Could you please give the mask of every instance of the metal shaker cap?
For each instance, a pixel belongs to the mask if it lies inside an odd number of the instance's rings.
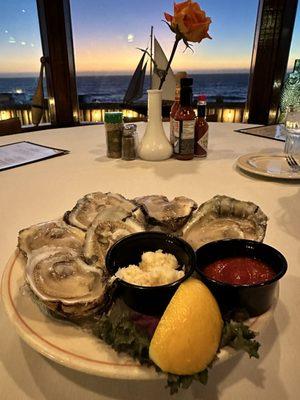
[[[123,131],[123,135],[127,136],[131,135],[135,133],[137,129],[137,125],[135,124],[126,124],[124,127]]]

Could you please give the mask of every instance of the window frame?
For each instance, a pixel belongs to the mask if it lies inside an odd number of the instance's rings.
[[[248,91],[247,107],[249,114],[248,119],[248,123],[264,124],[264,125],[277,123],[279,115],[280,96],[286,74],[290,49],[297,10],[298,0],[260,0],[258,10],[253,48]]]
[[[39,20],[43,55],[46,59],[45,71],[49,100],[50,122],[55,127],[73,126],[79,124],[79,111],[77,91],[73,41],[71,17],[69,0],[37,0],[37,5]]]

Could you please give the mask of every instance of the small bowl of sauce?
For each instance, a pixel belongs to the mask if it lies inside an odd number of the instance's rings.
[[[229,239],[209,243],[203,246],[196,251],[197,260],[196,265],[196,270],[202,279],[214,294],[224,314],[231,314],[240,310],[246,311],[250,317],[259,315],[267,311],[273,303],[275,291],[279,280],[285,273],[287,269],[287,264],[286,260],[282,254],[271,246],[259,242],[241,239]]]
[[[205,266],[202,271],[207,278],[217,281],[234,285],[249,285],[260,284],[273,279],[276,275],[275,271],[267,264],[260,260],[248,257],[234,256],[236,257],[228,257],[217,260]]]

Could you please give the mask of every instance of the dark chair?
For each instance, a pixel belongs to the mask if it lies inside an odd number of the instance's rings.
[[[21,127],[21,123],[19,118],[17,117],[13,118],[11,118],[4,120],[0,120],[0,136],[8,135],[22,132]]]

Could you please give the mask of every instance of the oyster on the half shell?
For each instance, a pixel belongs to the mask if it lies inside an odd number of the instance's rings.
[[[127,199],[121,195],[116,193],[108,193],[96,192],[85,195],[83,198],[79,199],[73,209],[65,214],[65,218],[68,223],[79,228],[86,231],[93,221],[96,216],[103,207],[110,206],[116,206],[120,207],[127,212],[131,212],[137,208],[135,204]],[[138,216],[143,219],[142,213]]]
[[[18,246],[22,253],[27,255],[31,252],[45,246],[53,246],[68,247],[79,250],[83,246],[85,235],[82,231],[65,223],[61,218],[56,220],[37,224],[24,229],[19,232],[18,241]]]
[[[102,304],[104,298],[105,288],[102,271],[86,264],[73,249],[58,247],[44,248],[34,251],[29,255],[25,271],[26,279],[31,289],[34,293],[37,299],[49,310],[61,316],[69,318],[82,318],[92,314],[99,310]]]
[[[168,231],[177,232],[185,224],[192,213],[197,207],[196,202],[184,196],[176,197],[170,202],[166,196],[156,195],[150,195],[135,198],[134,202],[142,207],[142,209],[146,217],[147,223],[154,226],[159,226]]]
[[[84,248],[84,255],[87,261],[92,264],[95,263],[95,266],[103,268],[105,263],[105,257],[107,252],[113,243],[122,238],[130,234],[143,231],[145,230],[145,226],[136,218],[135,213],[125,211],[123,208],[115,206],[107,206],[102,208],[91,224],[86,233]]]
[[[241,238],[259,241],[264,239],[267,223],[267,217],[257,205],[251,202],[237,200],[233,198],[225,196],[217,195],[210,200],[200,205],[191,218],[183,228],[183,238],[195,249],[197,249],[206,243],[217,240],[227,238]]]

